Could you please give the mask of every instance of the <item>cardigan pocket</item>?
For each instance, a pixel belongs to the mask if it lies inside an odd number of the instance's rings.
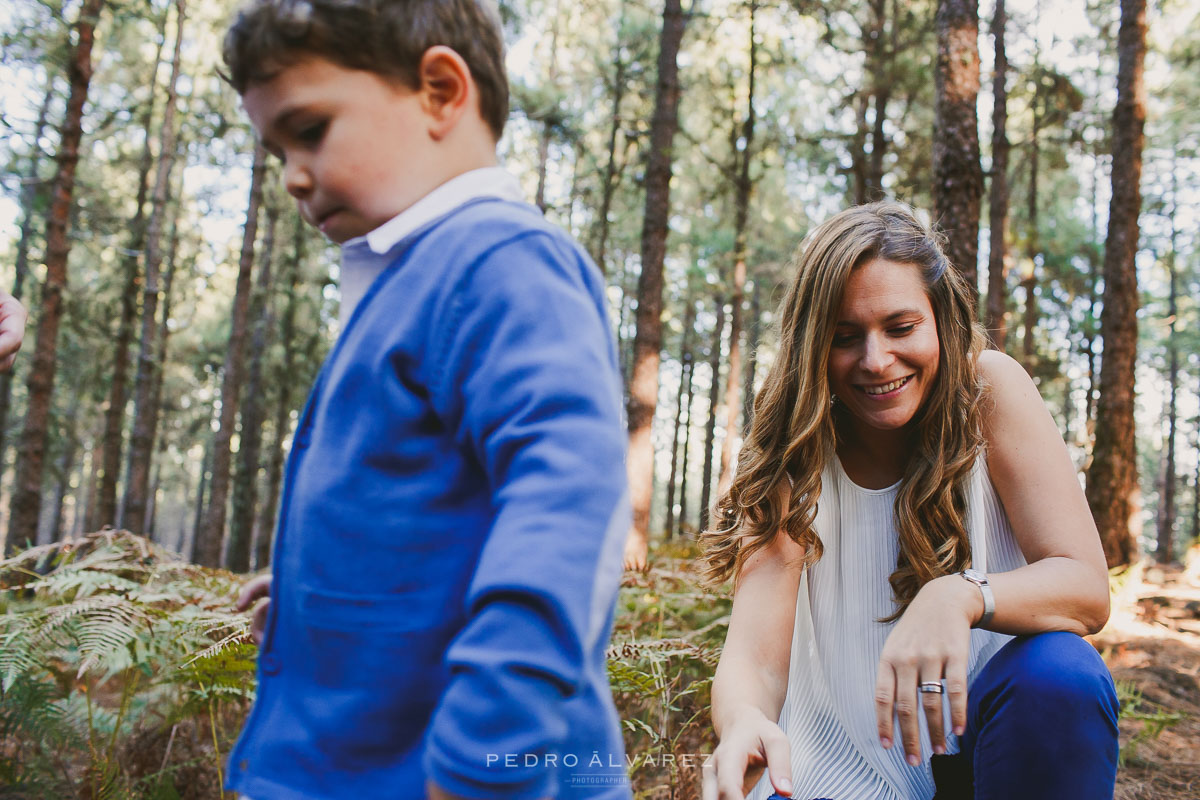
[[[300,620],[301,626],[348,631],[398,631],[421,630],[429,621],[424,619],[421,605],[418,591],[378,593],[346,593],[302,586],[298,588]]]
[[[297,655],[305,662],[301,668],[308,676],[302,702],[303,727],[310,733],[316,750],[343,768],[355,771],[397,767],[397,760],[419,752],[419,741],[449,680],[443,657],[451,633],[415,614],[417,601],[411,594],[356,595],[301,589]]]

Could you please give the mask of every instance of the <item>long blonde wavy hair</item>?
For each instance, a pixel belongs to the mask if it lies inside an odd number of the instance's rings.
[[[822,471],[837,450],[838,427],[827,372],[831,343],[851,270],[877,258],[919,267],[935,318],[940,347],[939,366],[934,385],[914,421],[913,446],[894,505],[900,545],[896,568],[889,579],[899,609],[890,619],[898,618],[925,582],[970,566],[971,554],[965,523],[965,483],[982,447],[982,385],[977,363],[985,342],[967,283],[945,257],[939,236],[902,203],[882,202],[849,208],[816,227],[792,256],[793,279],[780,307],[780,351],[754,402],[754,417],[739,454],[737,471],[728,491],[718,499],[711,528],[702,534],[705,580],[713,586],[738,573],[748,557],[769,544],[780,529],[804,549],[804,569],[819,561],[824,547],[812,526],[820,496]],[[787,513],[783,514],[782,482],[791,482]]]

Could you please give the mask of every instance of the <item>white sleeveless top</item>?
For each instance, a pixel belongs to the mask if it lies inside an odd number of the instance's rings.
[[[779,723],[791,742],[791,762],[795,799],[828,798],[835,800],[930,800],[935,792],[929,760],[931,748],[924,717],[920,714],[923,763],[918,767],[908,766],[897,730],[891,750],[884,750],[878,741],[873,692],[880,655],[893,625],[877,622],[895,611],[888,578],[895,568],[900,545],[893,511],[899,485],[872,491],[852,483],[835,456],[824,471],[814,528],[824,545],[823,558],[801,578],[798,593],[787,692]],[[980,456],[970,474],[966,521],[974,568],[987,572],[1004,572],[1026,565],[990,480],[985,457]],[[972,630],[967,679],[972,683],[985,663],[1011,637],[987,631]],[[749,798],[763,800],[772,792],[766,773]],[[957,752],[957,739],[949,735],[948,752]],[[951,730],[947,706],[945,730]]]

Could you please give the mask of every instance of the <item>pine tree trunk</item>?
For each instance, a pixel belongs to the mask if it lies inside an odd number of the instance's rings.
[[[666,0],[661,34],[656,92],[645,178],[646,195],[641,242],[642,255],[637,294],[636,328],[627,416],[630,438],[627,460],[633,516],[633,524],[626,550],[626,564],[644,565],[648,542],[648,531],[653,481],[653,447],[651,435],[657,400],[659,363],[662,339],[663,273],[670,206],[670,184],[672,172],[673,142],[678,126],[679,83],[677,58],[687,20],[682,11],[680,0]]]
[[[178,230],[178,206],[176,206],[169,243],[167,265],[163,283],[161,316],[158,323],[157,346],[155,362],[159,367],[154,371],[151,402],[155,412],[151,417],[149,436],[152,448],[157,439],[157,451],[159,455],[154,464],[154,476],[148,492],[145,529],[147,537],[154,541],[159,541],[155,536],[155,512],[158,506],[158,489],[160,485],[161,461],[167,450],[166,438],[158,434],[159,425],[166,417],[168,409],[162,401],[162,391],[164,380],[164,368],[167,363],[168,343],[170,327],[172,292],[177,264]]]
[[[207,435],[203,452],[195,502],[191,535],[181,548],[181,555],[188,563],[196,563],[196,557],[197,545],[203,520],[203,514],[209,477],[211,469],[212,445],[212,435]],[[207,425],[205,429],[206,435],[210,429],[211,425]]]
[[[667,486],[665,534],[668,539],[673,536],[675,525],[675,514],[674,509],[678,460],[679,437],[682,423],[686,386],[692,359],[690,339],[694,325],[695,309],[694,303],[688,298],[685,310],[679,363],[681,367],[680,379],[672,442],[671,465]]]
[[[882,198],[884,194],[882,183],[884,161],[888,144],[885,129],[892,85],[889,75],[889,67],[895,53],[895,44],[889,49],[885,44],[885,33],[887,26],[887,0],[871,0],[872,22],[868,36],[872,43],[867,52],[872,84],[871,93],[875,115],[872,124],[871,137],[872,149],[867,163],[865,194],[867,200],[876,200]],[[893,40],[897,30],[897,23],[893,16],[892,26]]]
[[[1087,481],[1087,494],[1110,568],[1130,564],[1137,554],[1137,459],[1134,421],[1138,291],[1135,258],[1138,247],[1141,201],[1140,184],[1145,117],[1143,70],[1146,37],[1145,0],[1122,0],[1118,47],[1118,93],[1112,128],[1112,190],[1104,264],[1104,303],[1101,319],[1103,346],[1094,455]]]
[[[983,183],[976,108],[980,82],[978,44],[978,0],[938,0],[935,22],[938,41],[933,159],[933,215],[948,236],[947,256],[965,277],[973,292],[977,293],[978,234]]]
[[[744,380],[743,403],[743,429],[748,431],[753,421],[753,405],[755,397],[755,385],[757,365],[757,352],[760,338],[761,322],[761,301],[760,280],[754,280],[752,289],[747,342],[747,359]]]
[[[1036,289],[1038,281],[1037,270],[1037,261],[1040,251],[1039,193],[1040,131],[1042,120],[1041,82],[1039,77],[1032,100],[1032,127],[1029,158],[1030,172],[1027,203],[1029,232],[1027,247],[1027,271],[1021,283],[1024,293],[1024,314],[1022,343],[1023,361],[1027,370],[1032,374],[1035,365],[1036,353],[1034,334],[1036,328],[1037,312]]]
[[[54,97],[52,77],[48,82],[43,101],[40,107],[34,130],[33,144],[28,171],[24,180],[21,196],[22,219],[15,261],[15,276],[9,293],[16,299],[21,299],[24,292],[24,285],[29,273],[28,263],[33,234],[33,226],[37,202],[41,186],[39,168],[42,154],[40,143],[47,121],[49,107]],[[11,399],[11,391],[14,374],[12,370],[0,374],[0,474],[2,474],[5,461],[6,436]]]
[[[89,468],[85,498],[82,514],[79,518],[79,532],[89,532],[93,529],[88,526],[95,517],[95,505],[97,501],[100,466],[100,460],[102,456],[102,423],[100,429],[93,433],[91,446],[89,454]]]
[[[993,85],[994,104],[993,111],[992,162],[989,203],[989,219],[990,237],[986,323],[992,347],[1004,353],[1007,331],[1006,315],[1007,297],[1007,235],[1009,192],[1007,176],[1010,144],[1007,135],[1007,63],[1005,39],[1006,18],[1005,0],[996,0],[992,26],[995,54]]]
[[[1200,540],[1200,414],[1197,414],[1193,427],[1196,432],[1193,442],[1193,450],[1197,455],[1197,461],[1193,479],[1193,497],[1191,527],[1191,538],[1193,542]]]
[[[535,205],[544,213],[546,209],[545,193],[549,156],[554,120],[557,115],[556,110],[548,110],[546,118],[542,122],[538,143],[537,182],[535,196]],[[557,53],[559,16],[560,8],[557,2],[550,11],[551,34],[550,39],[550,53],[548,73],[548,81],[553,91],[556,87],[557,73]]]
[[[708,527],[710,513],[713,455],[715,440],[716,419],[720,394],[720,369],[723,331],[725,326],[724,298],[719,295],[716,299],[716,323],[714,328],[709,361],[711,377],[709,399],[709,411],[705,434],[704,463],[702,477],[700,518],[699,530],[704,532]]]
[[[731,482],[734,451],[741,437],[742,428],[739,424],[742,359],[741,340],[743,324],[744,291],[748,259],[747,226],[750,199],[753,187],[750,172],[756,119],[754,105],[757,52],[755,33],[756,2],[751,0],[748,57],[748,90],[746,116],[742,128],[742,148],[739,159],[735,203],[734,266],[731,285],[730,343],[725,398],[727,435],[723,441],[718,492],[725,493]]]
[[[614,73],[611,86],[611,99],[610,122],[600,207],[596,219],[597,230],[595,247],[593,253],[595,261],[602,274],[607,274],[607,248],[610,229],[610,217],[612,202],[619,180],[619,173],[616,160],[617,138],[620,130],[621,114],[621,104],[624,96],[626,65],[621,55],[623,28],[625,20],[625,2],[622,0],[617,25],[617,34],[614,49]]]
[[[42,291],[35,347],[29,371],[27,410],[19,448],[6,545],[10,552],[30,538],[35,538],[41,507],[43,477],[51,402],[56,371],[58,335],[63,309],[63,297],[67,284],[67,262],[70,249],[68,230],[82,130],[82,119],[92,73],[91,55],[95,26],[103,6],[103,0],[84,0],[75,28],[77,37],[68,62],[69,93],[66,111],[60,130],[60,141],[51,208],[47,219],[45,264],[46,276]]]
[[[265,163],[265,151],[260,144],[255,144],[250,191],[239,264],[239,271],[231,319],[231,332],[224,365],[218,430],[214,437],[210,496],[196,542],[196,562],[204,566],[217,567],[221,560],[231,472],[231,442],[236,421],[236,415],[245,369],[245,346],[251,278]]]
[[[79,442],[77,423],[82,396],[82,383],[72,390],[70,407],[66,416],[57,426],[63,441],[63,448],[58,461],[53,470],[56,480],[54,495],[51,507],[51,523],[45,530],[39,531],[39,545],[61,541],[65,501],[70,489],[70,481],[75,468],[75,463]]]
[[[1167,347],[1168,355],[1168,431],[1163,473],[1163,489],[1155,558],[1160,563],[1171,563],[1174,559],[1173,542],[1176,519],[1176,489],[1177,483],[1176,464],[1177,398],[1179,376],[1179,354],[1176,336],[1177,302],[1177,288],[1175,206],[1176,190],[1173,194],[1173,204],[1171,220],[1170,252],[1168,256],[1169,280],[1168,315],[1169,322]],[[1177,173],[1173,170],[1173,185]]]
[[[280,324],[279,336],[283,347],[283,360],[277,383],[278,390],[273,427],[275,437],[267,468],[267,493],[257,526],[254,549],[255,555],[254,569],[260,570],[269,565],[284,465],[284,442],[288,434],[292,401],[292,383],[295,361],[295,316],[298,294],[300,268],[305,259],[304,230],[297,218],[293,241],[293,253],[289,264],[285,285],[287,289],[287,301]]]
[[[685,407],[686,415],[683,422],[684,430],[680,468],[681,477],[679,488],[679,505],[680,509],[677,521],[678,532],[682,535],[686,529],[688,513],[688,488],[690,437],[692,426],[692,410],[694,399],[694,384],[695,358],[693,353],[687,366],[686,396]]]
[[[128,391],[129,354],[138,308],[137,298],[140,281],[139,257],[143,254],[147,231],[145,212],[150,174],[153,164],[152,144],[154,140],[152,125],[159,64],[165,42],[165,29],[169,14],[165,10],[160,16],[154,63],[151,75],[151,92],[143,110],[142,123],[144,142],[138,170],[138,186],[133,217],[129,229],[130,236],[124,261],[124,282],[117,336],[114,344],[112,377],[105,409],[100,478],[97,501],[87,524],[89,531],[98,529],[103,525],[115,525],[117,521],[117,488],[121,466]]]
[[[167,87],[167,96],[159,139],[159,157],[152,196],[150,220],[147,227],[142,312],[142,326],[134,394],[134,418],[130,441],[126,486],[121,511],[120,526],[139,534],[145,532],[147,496],[158,411],[158,404],[154,396],[157,372],[163,367],[158,361],[158,327],[159,271],[162,260],[162,235],[170,191],[170,179],[176,156],[177,131],[175,122],[182,44],[186,13],[184,0],[178,0],[176,8],[176,30],[171,72]]]
[[[853,189],[853,203],[859,205],[868,202],[867,180],[868,160],[866,145],[868,134],[867,114],[870,101],[869,89],[864,87],[855,97],[855,131],[851,139],[850,149],[851,153],[851,177]]]
[[[234,482],[229,534],[225,559],[230,571],[242,573],[250,571],[254,519],[257,501],[264,413],[263,400],[265,389],[263,377],[263,362],[271,320],[268,300],[272,287],[272,262],[278,210],[270,205],[266,211],[266,225],[256,286],[251,300],[250,317],[253,321],[250,345],[246,398],[242,408],[237,472]]]

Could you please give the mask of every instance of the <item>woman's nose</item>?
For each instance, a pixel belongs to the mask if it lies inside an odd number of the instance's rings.
[[[894,358],[892,351],[885,338],[877,334],[868,334],[863,341],[863,349],[860,361],[860,367],[865,371],[873,373],[882,373],[889,367]]]

